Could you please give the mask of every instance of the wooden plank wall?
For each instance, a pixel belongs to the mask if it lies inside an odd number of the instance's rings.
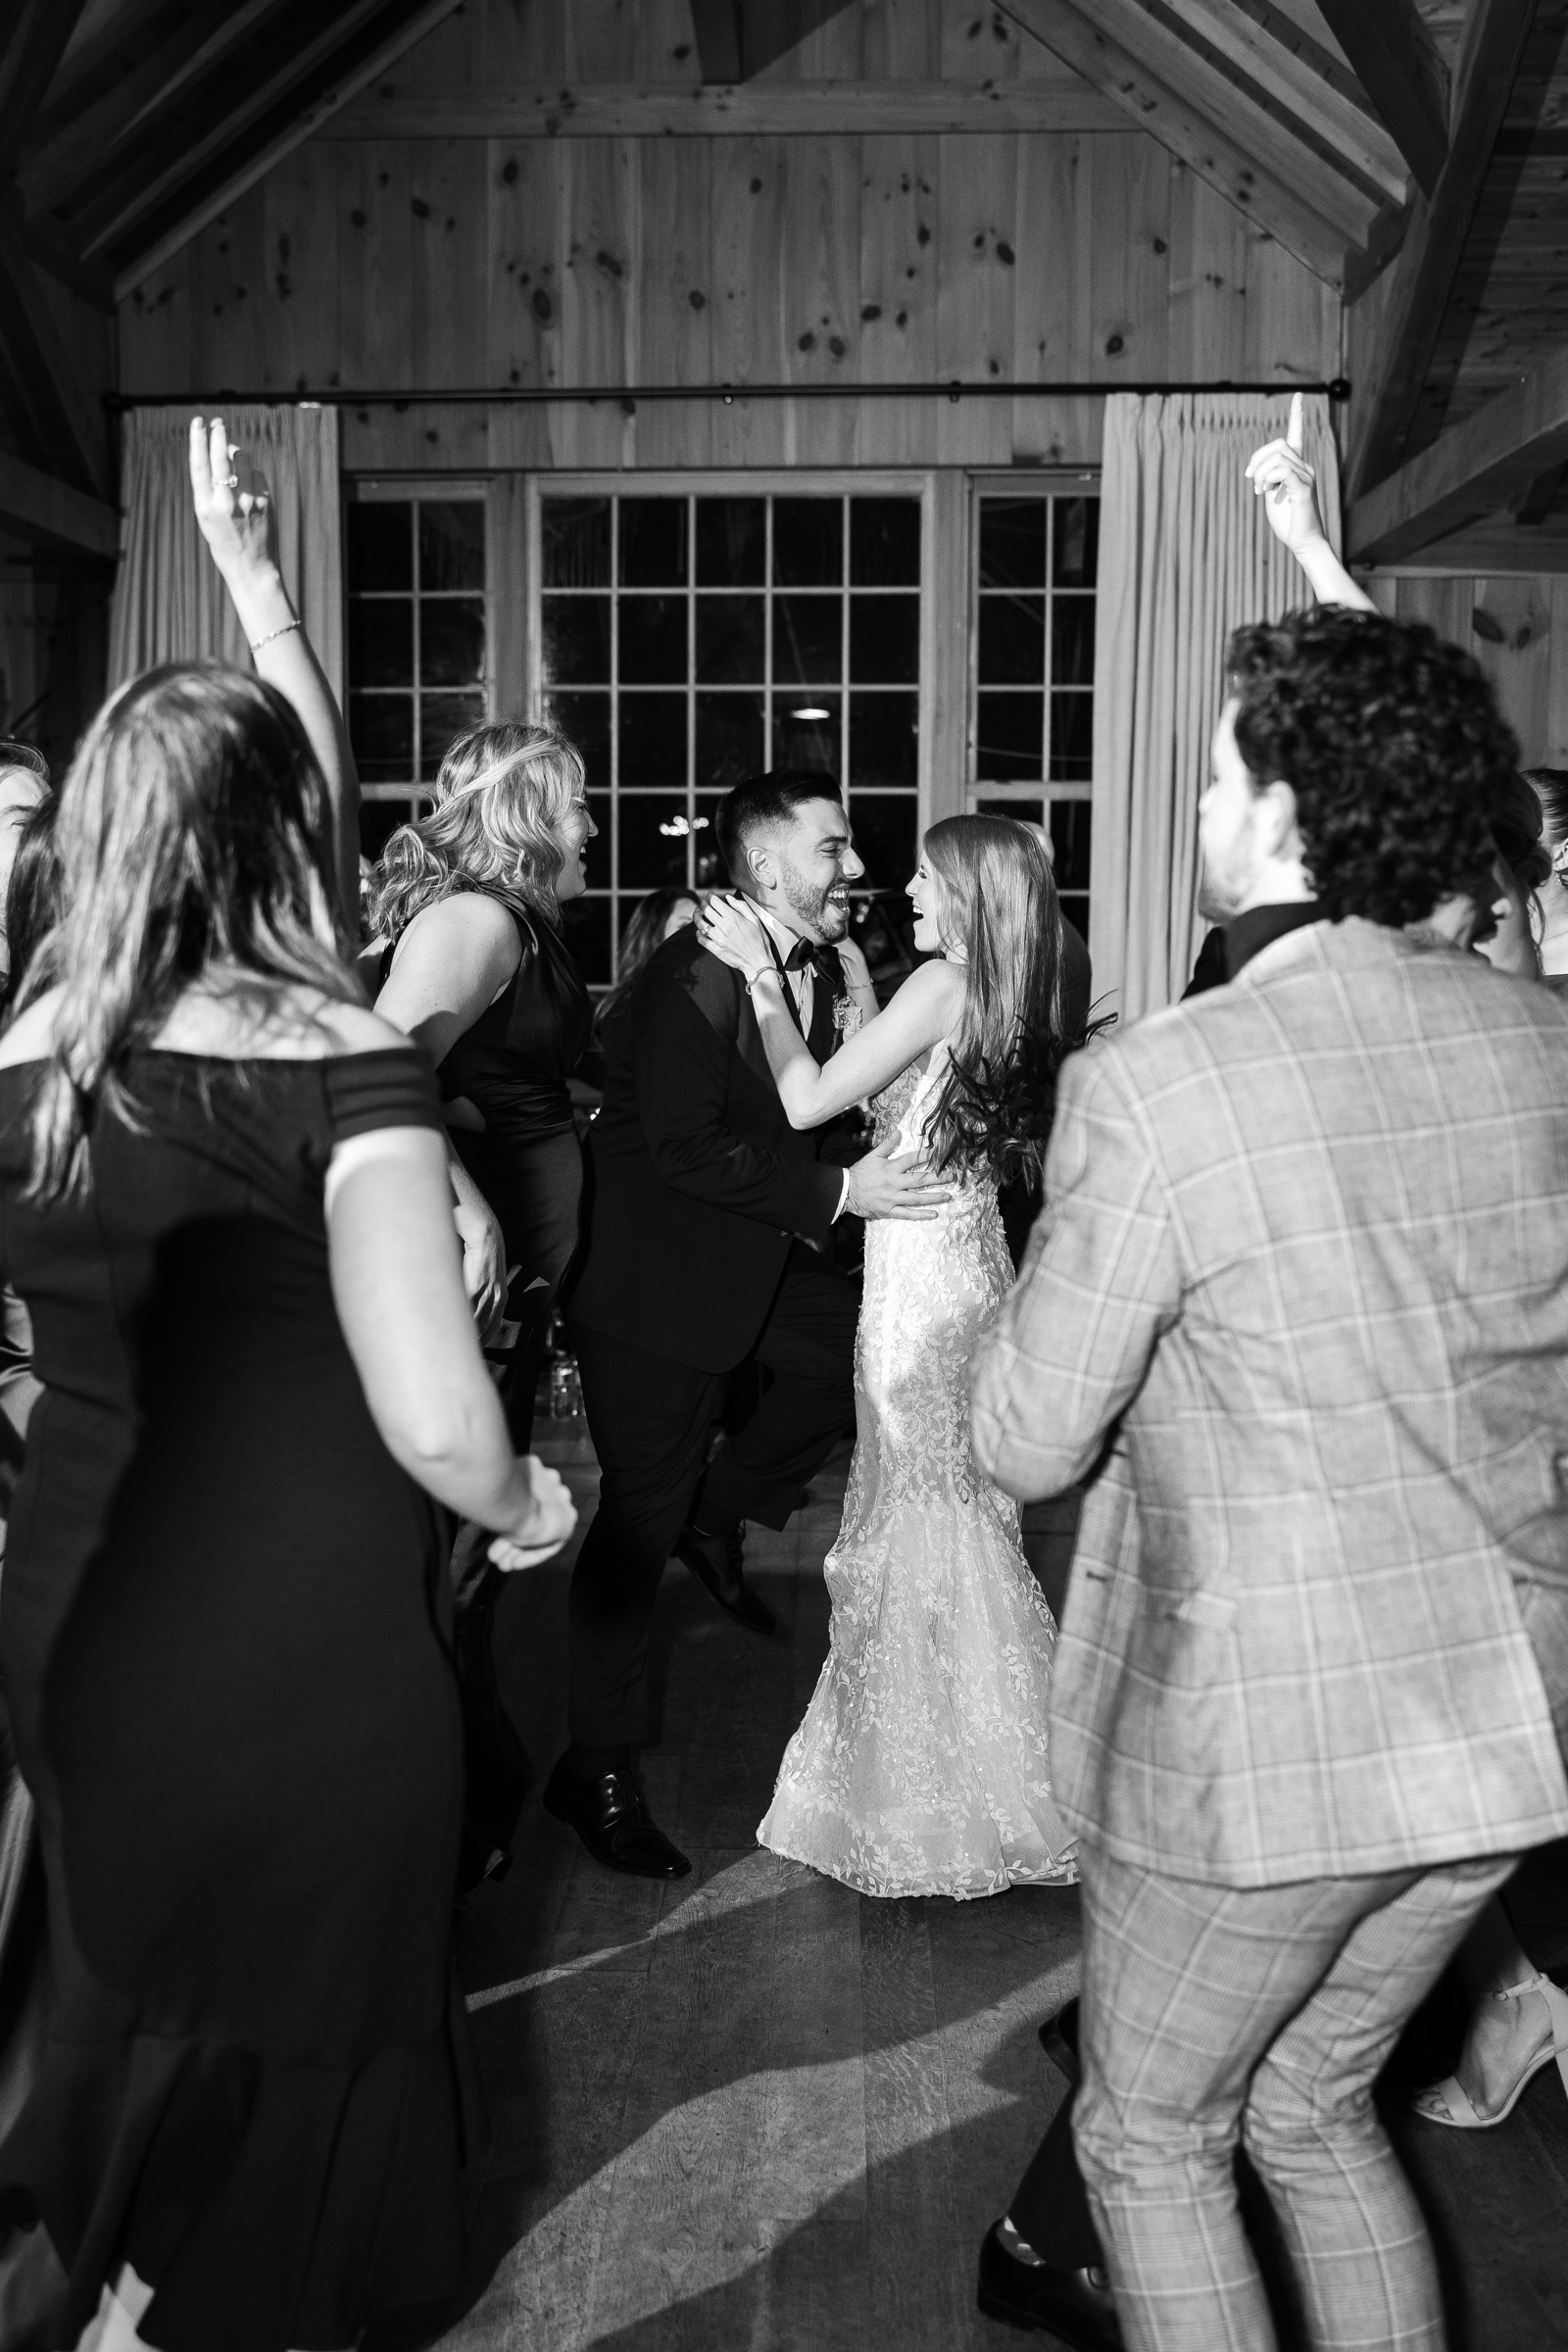
[[[1503,713],[1519,738],[1524,765],[1568,766],[1568,577],[1369,574],[1364,583],[1381,610],[1397,618],[1425,620],[1446,639],[1471,651],[1493,682]]]

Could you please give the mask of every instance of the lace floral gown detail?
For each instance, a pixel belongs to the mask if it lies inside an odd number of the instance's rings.
[[[1068,1883],[1077,1877],[1070,1835],[1053,1803],[1048,1767],[1047,1715],[1055,1625],[1020,1548],[1018,1507],[977,1470],[969,1439],[968,1368],[975,1344],[1011,1287],[1012,1272],[991,1178],[965,1177],[933,1222],[875,1221],[867,1227],[864,1293],[857,1349],[858,1438],[840,1535],[824,1565],[832,1609],[831,1649],[806,1715],[788,1748],[759,1841],[872,1895],[981,1896],[1020,1884]],[[897,1131],[901,1150],[916,1147],[947,1056],[938,1046],[926,1072],[906,1071],[877,1100],[878,1141]]]

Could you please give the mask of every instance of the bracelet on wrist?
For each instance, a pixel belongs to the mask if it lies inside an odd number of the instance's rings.
[[[747,994],[753,994],[760,983],[765,979],[781,977],[772,964],[762,967],[746,977],[745,986]]]
[[[301,620],[296,616],[287,623],[265,634],[257,640],[249,641],[252,652],[257,652],[272,642],[290,633],[300,630],[302,626]]]

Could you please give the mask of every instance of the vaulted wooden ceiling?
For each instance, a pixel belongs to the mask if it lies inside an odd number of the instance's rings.
[[[789,128],[1050,128],[1064,84],[1110,122],[1136,122],[1348,297],[1356,394],[1348,472],[1352,496],[1374,493],[1568,344],[1568,0],[906,0],[986,50],[993,27],[1015,27],[1065,70],[1049,88],[984,77],[901,80],[888,54],[870,55],[854,0],[626,0],[621,50],[637,73],[607,80],[604,42],[573,41],[573,24],[607,14],[578,0],[512,0],[558,17],[560,74],[484,92],[481,109],[496,137]],[[397,67],[463,0],[15,0],[0,41],[0,155],[9,167],[0,248],[0,406],[14,452],[80,493],[107,487],[101,436],[65,352],[39,273],[107,310],[293,147],[332,120],[372,113],[389,134],[440,136],[444,94],[475,135],[474,91],[444,93]],[[1568,435],[1538,416],[1518,463],[1536,467],[1518,493],[1524,515],[1551,509]],[[826,61],[817,82],[802,81],[804,56]]]

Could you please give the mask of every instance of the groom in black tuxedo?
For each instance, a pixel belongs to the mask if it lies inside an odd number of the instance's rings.
[[[686,1875],[691,1865],[655,1825],[631,1774],[644,1737],[647,1636],[661,1575],[673,1552],[724,1610],[755,1633],[771,1634],[773,1618],[743,1578],[744,1521],[783,1528],[805,1485],[853,1420],[857,1290],[833,1268],[826,1247],[840,1215],[926,1217],[945,1187],[881,1153],[835,1165],[833,1130],[792,1130],[772,1081],[744,974],[718,961],[687,927],[660,947],[632,997],[628,1017],[608,1037],[605,1106],[589,1132],[590,1204],[585,1255],[566,1309],[602,1479],[599,1507],[577,1559],[570,1591],[569,1746],[553,1773],[543,1800],[610,1867],[662,1879]],[[779,770],[742,783],[718,805],[716,839],[735,886],[752,899],[813,1057],[824,1062],[834,1050],[845,984],[835,944],[849,933],[850,886],[863,875],[835,780],[825,774]],[[753,1359],[773,1375],[757,1410],[704,1474],[710,1432],[732,1370]]]

